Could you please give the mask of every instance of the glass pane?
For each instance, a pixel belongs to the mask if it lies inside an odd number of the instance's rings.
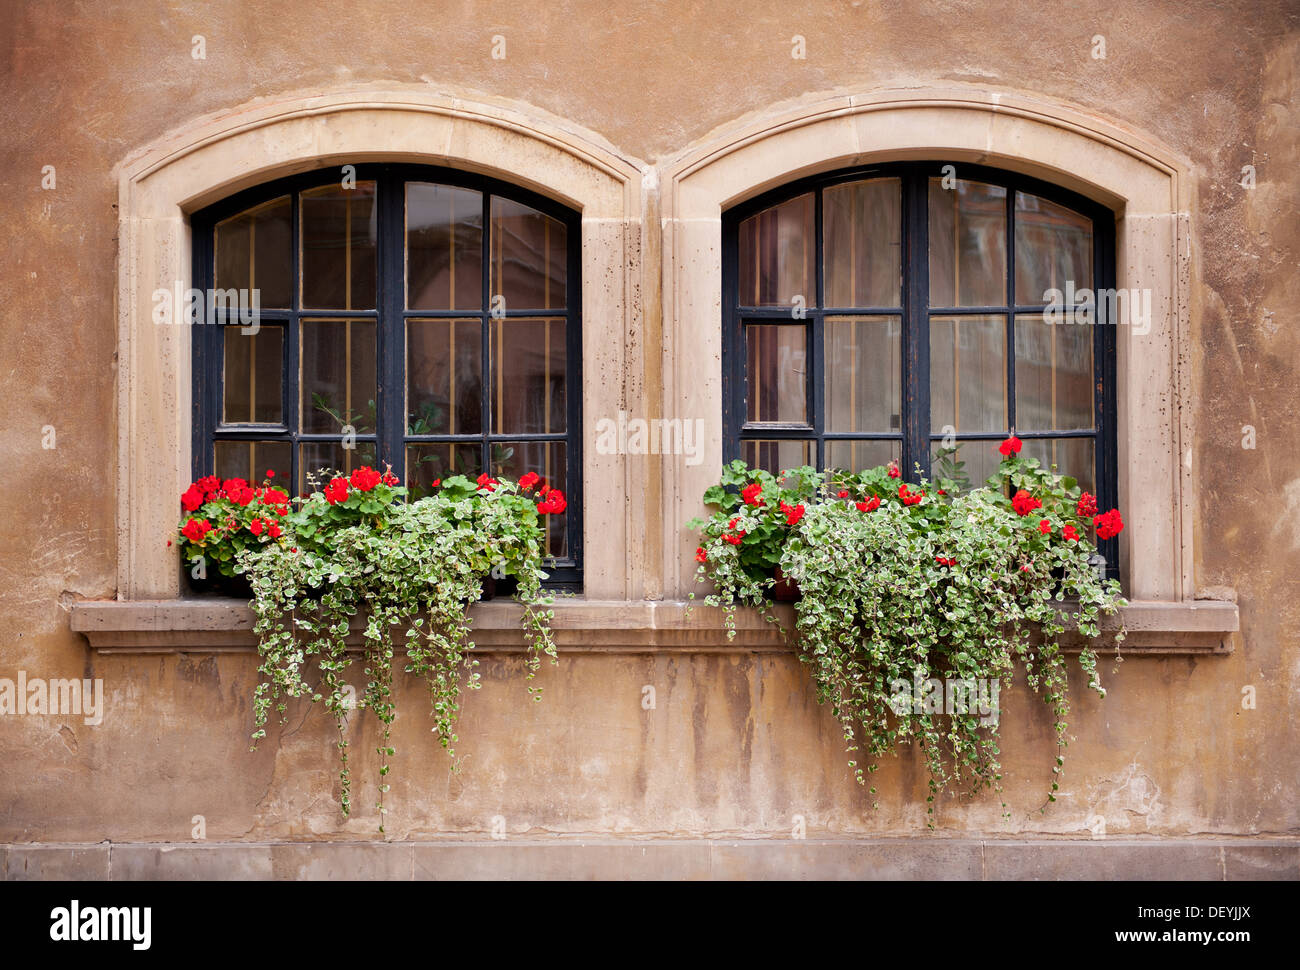
[[[807,423],[807,373],[806,328],[802,325],[752,325],[746,325],[747,379],[747,419],[748,423],[769,422]]]
[[[1084,491],[1096,493],[1095,456],[1094,439],[1089,438],[1025,439],[1021,456],[1037,458],[1046,468],[1056,463],[1058,473],[1075,477]]]
[[[1015,228],[1016,264],[1016,303],[1030,305],[1051,302],[1045,295],[1048,289],[1066,290],[1066,282],[1072,282],[1075,290],[1092,287],[1093,234],[1091,220],[1076,212],[1033,195],[1017,192],[1016,197]]]
[[[291,217],[289,196],[284,196],[248,210],[217,224],[215,228],[215,285],[216,289],[259,290],[260,307],[284,309],[290,307],[291,289]]]
[[[375,309],[377,217],[374,182],[357,182],[355,188],[345,189],[333,184],[301,193],[302,250],[302,305],[305,309]]]
[[[743,221],[739,228],[739,304],[747,306],[792,306],[800,296],[803,306],[816,306],[815,281],[814,196],[809,193],[763,211]]]
[[[829,187],[823,193],[823,216],[825,305],[829,307],[900,307],[901,279],[901,184],[899,179],[874,179]]]
[[[224,350],[223,423],[283,424],[282,391],[282,363],[284,328],[280,326],[261,326],[256,333],[244,334],[239,326],[223,327]]]
[[[854,473],[886,465],[891,461],[900,461],[900,443],[896,441],[856,441],[832,440],[825,443],[826,454],[825,465],[827,469]]]
[[[490,320],[492,377],[491,382],[493,429],[497,434],[562,433],[566,430],[565,319],[525,319],[507,318]]]
[[[1018,428],[1025,431],[1089,429],[1094,426],[1093,344],[1094,330],[1092,326],[1048,323],[1039,315],[1017,315],[1015,338],[1016,421]]]
[[[933,317],[930,322],[930,372],[932,431],[942,435],[950,428],[957,432],[1002,431],[1008,428],[1006,401],[1007,386],[1005,317],[996,315],[975,315],[971,316]]]
[[[560,309],[566,305],[567,259],[567,233],[564,224],[523,204],[493,196],[491,203],[491,290],[495,307],[502,309]],[[495,300],[498,295],[504,298],[504,306]]]
[[[740,457],[751,467],[762,469],[776,475],[783,470],[814,464],[815,453],[812,441],[792,440],[742,440]]]
[[[492,444],[492,475],[516,480],[530,471],[542,477],[536,489],[548,485],[561,490],[570,499],[566,473],[566,451],[564,442],[502,442]],[[559,558],[568,555],[567,538],[567,514],[541,516],[541,523],[546,535],[546,555]]]
[[[268,479],[279,488],[291,488],[291,444],[287,441],[219,441],[215,443],[214,467],[216,476],[221,479],[241,478],[258,486]]]
[[[930,306],[936,307],[1005,305],[1007,268],[1006,247],[1006,188],[956,179],[956,188],[944,189],[942,179],[934,178],[929,181],[929,250]]]
[[[357,440],[352,448],[345,448],[342,442],[308,442],[300,444],[299,487],[301,493],[306,494],[322,489],[334,474],[348,476],[354,469],[365,466],[377,468],[375,441]]]
[[[407,307],[411,309],[432,310],[479,310],[482,305],[482,194],[473,190],[430,183],[409,183],[406,188]]]
[[[482,362],[481,323],[477,320],[412,320],[407,323],[407,381],[408,435],[482,433]]]
[[[345,426],[350,426],[355,433],[373,433],[376,426],[375,402],[376,392],[375,326],[371,320],[304,320],[300,325],[300,390],[300,424],[303,433],[346,434]]]
[[[998,450],[1001,441],[972,441],[956,442],[952,447],[945,447],[942,440],[931,441],[931,480],[946,479],[957,482],[959,491],[965,491],[982,486],[992,476],[997,473],[1002,457]],[[1026,450],[1029,443],[1025,442]]]
[[[433,482],[458,474],[475,480],[482,471],[482,446],[478,443],[427,443],[407,444],[406,453],[406,474],[401,480],[408,485],[410,498],[417,499],[433,492]]]
[[[898,317],[863,316],[859,317],[827,317],[825,321],[825,429],[829,431],[888,432],[901,430],[901,321]]]

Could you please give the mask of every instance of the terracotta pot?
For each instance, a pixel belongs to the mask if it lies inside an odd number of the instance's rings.
[[[785,577],[779,566],[774,571],[775,584],[772,589],[772,596],[775,601],[782,602],[794,602],[801,599],[802,594],[797,584],[793,581]]]

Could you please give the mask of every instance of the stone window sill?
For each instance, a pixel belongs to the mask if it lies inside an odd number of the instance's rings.
[[[553,628],[558,649],[564,652],[609,653],[650,653],[674,650],[715,653],[790,652],[779,631],[754,609],[738,610],[736,639],[727,641],[720,610],[697,603],[688,617],[686,601],[603,601],[574,597],[556,597]],[[71,630],[84,634],[93,650],[103,653],[255,653],[254,615],[245,602],[233,599],[198,598],[169,600],[104,601],[82,600],[71,606]],[[1121,612],[1129,634],[1121,649],[1126,656],[1145,655],[1230,654],[1240,622],[1236,603],[1214,600],[1180,602],[1133,602]],[[477,604],[471,609],[474,641],[481,652],[507,653],[523,651],[520,605],[506,599]],[[793,608],[782,604],[775,610],[785,626],[793,627]],[[1064,646],[1077,652],[1083,640],[1076,638]],[[352,635],[360,646],[360,623],[356,623]]]

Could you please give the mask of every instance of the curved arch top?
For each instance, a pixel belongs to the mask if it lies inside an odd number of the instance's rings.
[[[1192,329],[1189,295],[1189,164],[1154,141],[1067,105],[987,90],[948,88],[903,90],[834,97],[742,119],[690,147],[664,166],[665,413],[712,414],[721,410],[721,274],[719,258],[722,211],[794,180],[835,170],[891,161],[944,160],[989,166],[1028,175],[1092,199],[1116,213],[1116,286],[1149,294],[1151,311],[1146,321],[1121,319],[1117,335],[1119,496],[1128,526],[1121,537],[1122,566],[1130,598],[1178,601],[1193,596],[1192,492],[1186,400]],[[668,521],[686,521],[723,459],[721,434],[709,438],[703,462],[696,468],[676,468]],[[680,531],[666,538],[666,569],[683,593],[691,586],[689,537]],[[701,359],[714,363],[704,378],[698,372]]]
[[[257,184],[308,171],[377,161],[421,164],[468,171],[527,189],[581,213],[583,315],[625,336],[622,341],[584,327],[582,365],[592,372],[620,373],[642,366],[633,320],[638,311],[643,167],[592,136],[528,106],[437,95],[421,87],[397,86],[287,96],[246,105],[190,122],[128,157],[119,166],[118,587],[121,598],[169,598],[179,593],[179,565],[165,547],[174,525],[171,507],[157,497],[180,494],[188,480],[191,413],[191,334],[186,326],[158,326],[152,316],[154,293],[190,287],[190,214]],[[627,539],[636,537],[620,495],[596,495],[584,504],[584,531],[609,541],[587,543],[588,595],[622,599],[640,577],[623,568]],[[583,386],[582,414],[612,414],[627,406],[623,385],[592,382]],[[624,480],[624,457],[587,451],[583,455],[583,477],[589,480]]]

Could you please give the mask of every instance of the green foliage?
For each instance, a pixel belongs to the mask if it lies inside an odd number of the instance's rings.
[[[390,729],[394,718],[393,663],[398,650],[406,651],[405,672],[424,678],[430,697],[434,731],[455,762],[456,727],[462,690],[479,688],[467,609],[480,598],[484,581],[493,571],[516,578],[526,640],[526,677],[532,682],[544,653],[555,662],[549,601],[541,591],[544,537],[534,499],[516,484],[506,481],[477,485],[460,475],[446,480],[435,494],[414,502],[401,501],[407,492],[390,477],[347,490],[346,497],[316,491],[280,520],[284,532],[278,540],[249,546],[237,555],[237,568],[251,581],[263,680],[254,693],[255,747],[273,707],[284,720],[289,697],[323,703],[336,721],[340,759],[341,809],[348,816],[352,806],[346,719],[353,707],[370,710],[381,723],[379,808],[382,827],[390,755]],[[355,700],[345,678],[358,652],[347,649],[352,620],[363,618],[360,655],[367,684]],[[530,695],[540,701],[540,689],[529,684]]]
[[[688,524],[702,533],[697,580],[714,584],[705,602],[723,608],[729,638],[735,635],[734,613],[738,605],[762,607],[769,619],[775,568],[802,593],[795,605],[799,656],[810,666],[819,702],[828,702],[841,725],[858,782],[865,784],[881,756],[918,741],[929,771],[928,817],[932,819],[936,796],[950,786],[1001,791],[997,722],[972,710],[942,713],[898,700],[898,688],[936,678],[1007,683],[1018,666],[1054,714],[1057,749],[1054,780],[1062,769],[1069,709],[1067,671],[1059,640],[1070,622],[1089,640],[1100,636],[1100,616],[1124,605],[1117,582],[1102,579],[1092,562],[1091,517],[1076,482],[1013,453],[984,487],[958,494],[925,481],[908,486],[883,467],[856,474],[820,473],[806,467],[773,476],[734,461],[703,498],[715,514]],[[1090,644],[1078,656],[1091,688],[1104,697]],[[1010,496],[1022,489],[1043,504],[1020,515]]]

